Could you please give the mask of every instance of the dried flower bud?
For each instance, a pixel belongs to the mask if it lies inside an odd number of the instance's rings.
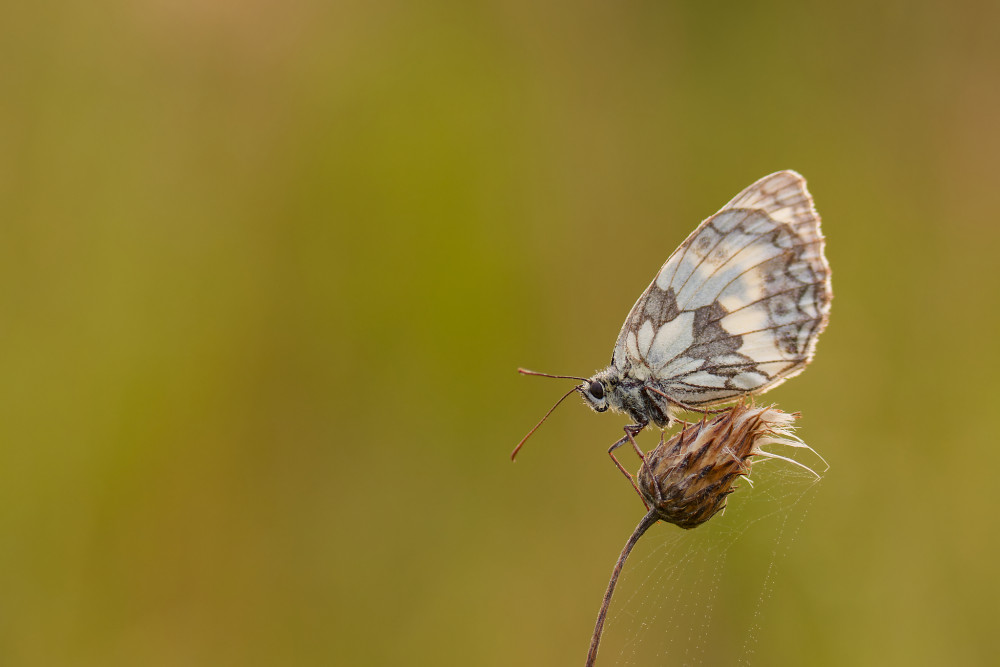
[[[689,530],[704,523],[725,507],[727,496],[735,490],[734,485],[738,478],[750,474],[752,457],[759,456],[786,460],[806,468],[794,460],[761,450],[767,444],[779,444],[809,448],[794,435],[792,423],[799,416],[768,407],[739,404],[709,421],[703,420],[687,427],[664,443],[662,434],[659,446],[646,455],[637,477],[640,491],[659,519]]]
[[[794,435],[792,424],[800,415],[785,413],[772,407],[761,408],[740,403],[709,421],[704,420],[689,426],[665,442],[662,434],[658,447],[647,454],[637,476],[639,489],[650,507],[627,541],[615,566],[598,615],[587,658],[587,667],[595,664],[608,609],[622,568],[638,539],[660,519],[686,529],[693,528],[707,521],[724,507],[737,479],[750,473],[752,458],[756,456],[783,460],[803,468],[819,478],[817,473],[795,460],[761,449],[771,443],[813,450]]]

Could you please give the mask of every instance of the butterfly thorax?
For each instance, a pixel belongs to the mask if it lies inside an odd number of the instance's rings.
[[[581,386],[581,392],[586,403],[597,412],[603,412],[610,409],[614,412],[625,414],[632,418],[635,423],[643,425],[652,423],[661,428],[670,424],[671,418],[668,411],[661,401],[655,399],[656,394],[648,391],[648,381],[638,379],[612,365],[612,366],[596,374],[585,384]]]

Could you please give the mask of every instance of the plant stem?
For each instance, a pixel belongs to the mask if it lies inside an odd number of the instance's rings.
[[[599,613],[589,649],[586,666],[591,667],[595,664],[600,641],[606,617],[618,578],[625,562],[639,538],[653,525],[658,521],[656,510],[650,510],[639,523],[626,543],[612,573]]]

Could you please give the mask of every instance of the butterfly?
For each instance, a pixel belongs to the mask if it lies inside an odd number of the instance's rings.
[[[673,252],[629,312],[615,344],[610,365],[589,378],[551,375],[518,369],[521,373],[579,380],[581,384],[566,393],[516,447],[511,458],[557,406],[573,392],[580,392],[585,403],[597,412],[609,411],[626,414],[634,422],[624,427],[625,435],[607,450],[615,464],[636,485],[613,452],[629,442],[642,459],[644,455],[633,437],[650,424],[664,429],[678,421],[681,411],[714,412],[706,408],[768,391],[801,372],[812,359],[818,337],[828,322],[832,291],[820,221],[804,178],[793,170],[775,172],[755,182],[706,220]]]

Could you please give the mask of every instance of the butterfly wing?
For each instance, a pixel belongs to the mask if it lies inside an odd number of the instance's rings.
[[[748,393],[762,393],[802,371],[813,355],[817,339],[827,323],[832,293],[819,218],[803,178],[794,171],[781,171],[759,179],[698,227],[669,258],[630,311],[616,343],[612,363],[617,368],[640,380],[649,382],[671,397],[686,404],[699,406],[730,400]]]

